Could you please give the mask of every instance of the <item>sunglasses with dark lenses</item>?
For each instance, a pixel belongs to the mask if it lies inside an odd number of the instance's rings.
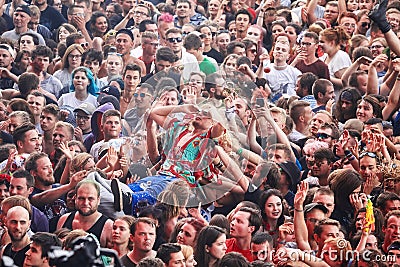
[[[167,41],[171,43],[178,43],[182,42],[182,38],[180,37],[174,38],[170,37],[172,38],[167,38]]]
[[[328,134],[324,133],[317,133],[316,135],[317,139],[321,139],[324,140],[330,138],[335,139],[334,137]]]
[[[152,96],[150,94],[146,93],[135,93],[133,94],[134,98],[138,98],[139,95],[142,99],[143,98],[146,96]]]
[[[369,29],[370,23],[366,22],[362,22],[361,25],[362,27],[367,28],[368,27]]]

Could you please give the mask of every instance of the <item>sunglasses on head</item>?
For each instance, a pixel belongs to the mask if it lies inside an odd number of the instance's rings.
[[[366,156],[368,156],[372,158],[376,158],[377,156],[375,153],[371,152],[364,152],[360,154],[359,157],[360,159]]]

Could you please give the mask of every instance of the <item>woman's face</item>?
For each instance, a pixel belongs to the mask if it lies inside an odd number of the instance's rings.
[[[35,45],[32,37],[28,35],[26,35],[21,37],[19,45],[20,45],[20,50],[29,51],[31,52],[32,51],[35,49]]]
[[[185,263],[185,267],[193,267],[197,265],[197,263],[194,258],[194,255],[192,254],[186,259]]]
[[[285,30],[281,25],[277,24],[275,24],[272,28],[272,32],[273,40],[276,40],[277,35],[284,32]]]
[[[189,81],[189,85],[194,86],[196,89],[196,94],[199,95],[201,94],[201,92],[204,88],[204,83],[202,77],[196,74],[192,74],[194,75],[191,75]]]
[[[384,52],[382,51],[386,48],[385,47],[381,42],[377,41],[376,41],[371,44],[370,49],[372,53],[373,57],[374,58],[378,56]]]
[[[206,247],[206,248],[211,256],[216,259],[221,259],[226,253],[227,248],[226,245],[226,236],[227,235],[223,234],[221,236],[217,238],[215,242],[209,247]]]
[[[178,234],[177,239],[177,243],[187,245],[194,247],[195,243],[196,232],[195,228],[191,225],[187,223],[185,223],[182,227]]]
[[[228,59],[227,60],[225,64],[224,68],[227,74],[233,74],[236,69],[237,65],[236,64],[236,59],[232,57]]]
[[[102,34],[105,34],[107,32],[108,28],[108,23],[106,17],[102,16],[96,19],[95,26],[96,31],[97,31]]]
[[[129,242],[130,234],[130,228],[127,222],[123,220],[119,219],[116,219],[113,225],[112,234],[112,242],[115,244],[122,244],[127,243]]]
[[[287,26],[285,30],[285,33],[288,34],[290,43],[291,45],[295,45],[297,42],[297,36],[295,28],[294,28],[291,26]]]
[[[278,196],[272,195],[267,200],[264,207],[265,213],[267,217],[267,218],[271,219],[276,220],[281,216],[282,212],[282,201]]]
[[[208,8],[208,12],[209,10],[210,15],[215,16],[217,13],[219,8],[220,2],[217,0],[211,0],[209,3]]]
[[[74,69],[80,66],[81,64],[82,55],[81,52],[76,49],[73,49],[68,56],[68,60],[70,68],[73,69]]]
[[[246,50],[246,56],[253,62],[255,59],[257,54],[257,50],[256,46],[252,46]]]
[[[206,36],[202,39],[204,43],[204,45],[208,46],[211,45],[212,39],[212,33],[210,28],[208,27],[204,27],[200,29],[201,33],[205,35]]]
[[[358,0],[348,0],[347,3],[347,9],[350,13],[351,12],[358,10]]]
[[[87,77],[85,72],[81,71],[77,71],[74,76],[73,78],[73,82],[75,89],[75,91],[78,91],[87,90],[87,87],[89,83],[89,81]]]
[[[333,41],[328,41],[324,36],[320,36],[319,43],[320,46],[325,53],[329,52],[333,47],[334,45],[333,46]]]
[[[356,115],[357,119],[358,119],[364,123],[365,122],[369,119],[375,117],[373,113],[373,108],[371,104],[363,100],[362,100],[358,106],[356,111]]]
[[[93,158],[91,156],[82,167],[83,167],[83,170],[89,171],[94,169],[95,167],[95,163]]]
[[[58,36],[59,38],[59,42],[66,42],[67,35],[68,37],[70,34],[70,32],[65,28],[61,26],[59,30]]]
[[[218,20],[218,21],[217,23],[220,28],[224,29],[226,24],[226,15],[224,14],[222,14]]]

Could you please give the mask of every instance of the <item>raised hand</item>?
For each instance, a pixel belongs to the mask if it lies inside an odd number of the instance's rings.
[[[64,154],[67,158],[68,159],[72,160],[75,154],[75,148],[72,146],[70,149],[68,146],[68,142],[61,142],[60,145],[60,149]]]
[[[298,210],[302,210],[303,209],[303,205],[308,193],[309,187],[308,183],[304,181],[301,181],[299,185],[297,187],[297,193],[295,194],[294,203],[294,208]]]
[[[115,147],[110,146],[107,152],[107,162],[108,166],[114,170],[115,167],[117,163],[119,158],[118,155],[117,151],[113,148]]]

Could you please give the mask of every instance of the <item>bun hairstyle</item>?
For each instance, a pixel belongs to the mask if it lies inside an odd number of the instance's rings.
[[[338,45],[346,42],[351,39],[350,38],[350,37],[342,27],[336,27],[334,28],[328,28],[320,32],[320,36],[322,36],[329,41],[333,41]]]

